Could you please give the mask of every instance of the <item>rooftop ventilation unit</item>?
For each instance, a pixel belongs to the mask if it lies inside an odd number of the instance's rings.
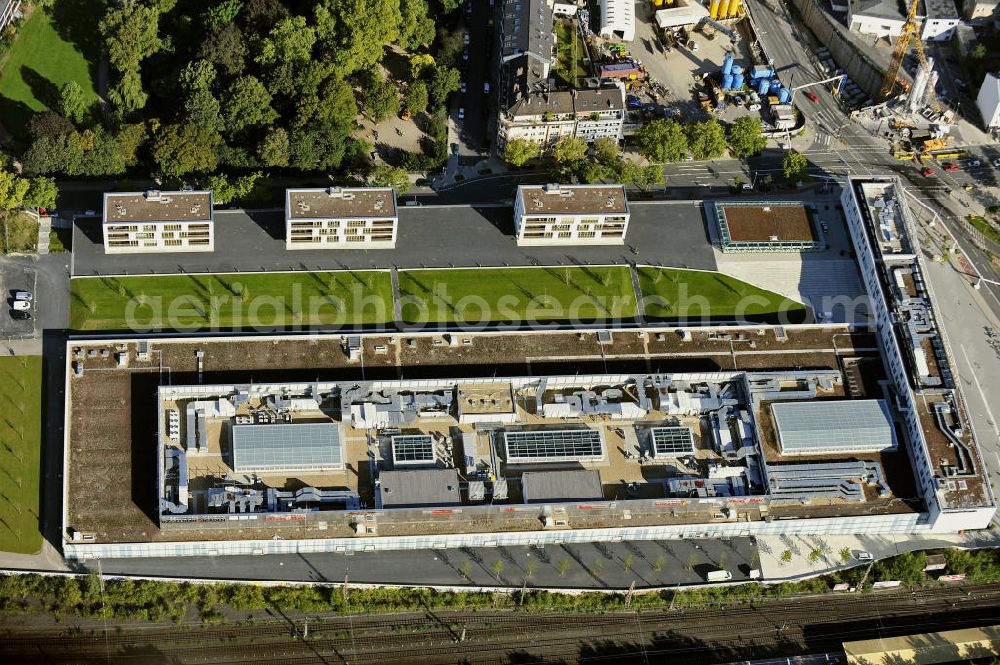
[[[161,192],[158,190],[145,190],[144,196],[147,201],[160,201],[162,198]]]

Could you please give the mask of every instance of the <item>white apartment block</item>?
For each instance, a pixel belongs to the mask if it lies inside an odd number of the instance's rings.
[[[599,138],[621,139],[625,115],[624,89],[619,86],[594,90],[556,91],[533,93],[522,98],[509,109],[500,114],[498,129],[498,143],[501,151],[509,140],[522,139],[538,144],[543,152],[549,150],[563,137],[577,137],[591,144]]]
[[[212,191],[170,191],[148,190],[144,192],[104,193],[103,234],[105,252],[109,254],[214,251],[214,224]]]
[[[388,187],[371,187],[345,188],[332,187],[323,189],[286,189],[286,249],[390,249],[395,247],[398,224],[398,215],[395,189]]]
[[[519,185],[515,201],[514,217],[515,229],[518,245],[624,245],[630,214],[624,186],[620,185],[551,185]]]
[[[954,0],[924,0],[926,16],[921,29],[921,39],[925,41],[947,41],[951,39],[960,21],[959,13]]]

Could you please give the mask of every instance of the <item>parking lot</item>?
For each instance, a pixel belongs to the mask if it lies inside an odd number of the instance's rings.
[[[26,291],[34,294],[36,290],[37,272],[34,266],[25,263],[4,261],[0,266],[0,286],[3,290],[6,311],[0,317],[0,332],[5,338],[16,339],[28,338],[35,335],[38,320],[35,311],[34,302],[26,312],[32,317],[26,320],[14,318],[13,310],[15,291]]]

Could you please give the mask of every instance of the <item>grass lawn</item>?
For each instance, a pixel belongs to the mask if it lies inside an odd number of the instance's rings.
[[[38,232],[38,223],[35,218],[25,212],[0,213],[0,246],[5,254],[33,252],[37,250]]]
[[[971,225],[986,237],[996,243],[1000,244],[1000,231],[992,224],[982,217],[975,215],[969,215],[967,218]]]
[[[421,270],[399,271],[399,289],[403,300],[402,317],[408,323],[467,323],[536,321],[541,322],[631,319],[637,315],[637,307],[628,269],[623,267],[568,267],[561,268],[464,269],[450,270]]]
[[[3,416],[0,425],[0,495],[3,499],[0,503],[0,551],[31,554],[39,551],[42,539],[39,530],[39,498],[41,438],[42,378],[42,358],[37,356],[25,357],[2,356],[0,360],[0,400]]]
[[[575,29],[570,21],[560,20],[555,22],[554,29],[558,42],[557,46],[558,56],[554,71],[555,76],[568,85],[575,85],[577,79],[591,76],[586,64],[586,48],[580,36],[579,31]]]
[[[74,278],[71,283],[70,327],[76,330],[124,330],[269,329],[297,326],[330,326],[387,323],[393,319],[391,282],[388,272],[343,272],[192,275],[110,278]]]
[[[704,318],[712,320],[725,320],[742,319],[756,321],[768,321],[776,319],[773,315],[781,311],[789,312],[789,319],[793,322],[802,318],[806,312],[804,306],[773,292],[761,289],[742,281],[719,273],[650,267],[639,267],[638,272],[640,285],[645,301],[645,314],[651,320],[688,320]]]
[[[100,0],[60,0],[51,8],[41,8],[34,10],[30,17],[18,27],[16,40],[2,65],[2,77],[0,81],[0,121],[9,132],[19,139],[26,139],[26,124],[32,113],[52,108],[57,105],[61,88],[70,81],[76,81],[83,89],[87,102],[93,105],[97,102],[96,82],[97,42],[97,24],[104,12],[104,2]]]

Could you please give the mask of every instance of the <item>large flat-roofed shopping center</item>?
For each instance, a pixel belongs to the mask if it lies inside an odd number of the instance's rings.
[[[893,179],[850,180],[843,202],[874,311],[872,329],[837,324],[693,326],[656,326],[622,329],[382,332],[280,336],[72,340],[68,352],[64,538],[67,558],[347,551],[793,533],[920,533],[985,528],[994,514],[994,500],[962,394],[951,375],[948,348],[909,238],[910,221]]]

